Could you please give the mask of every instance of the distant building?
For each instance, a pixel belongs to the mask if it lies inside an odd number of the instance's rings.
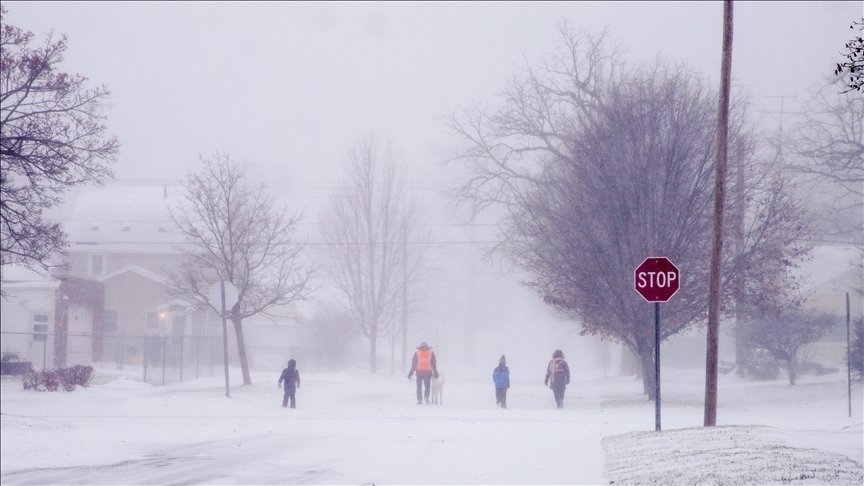
[[[143,351],[143,336],[162,336],[213,335],[221,333],[213,318],[208,329],[207,313],[169,293],[168,272],[179,268],[185,258],[180,250],[183,240],[170,218],[168,211],[170,205],[176,203],[176,193],[171,200],[166,186],[151,185],[110,185],[102,187],[86,187],[70,192],[64,205],[51,215],[63,224],[69,244],[67,254],[68,272],[60,277],[71,293],[81,293],[84,287],[101,288],[102,296],[88,299],[94,303],[89,313],[81,311],[71,314],[69,344],[71,348],[81,347],[86,335],[91,335],[92,357],[96,361],[140,362]],[[68,312],[60,303],[59,313]]]
[[[817,343],[811,345],[810,358],[831,362],[844,366],[846,349],[847,330],[846,321],[846,295],[849,294],[849,305],[850,319],[853,327],[856,320],[864,318],[864,262],[861,261],[861,249],[851,246],[830,246],[826,245],[814,248],[812,261],[807,263],[801,271],[808,280],[802,292],[806,298],[805,305],[810,308],[835,314],[837,325]]]
[[[167,337],[182,347],[186,337],[187,352],[195,352],[193,338],[219,338],[222,334],[222,320],[215,313],[170,293],[169,273],[178,270],[186,258],[181,250],[186,243],[170,217],[169,210],[179,205],[179,187],[151,184],[110,184],[99,187],[83,187],[70,191],[63,205],[52,210],[50,218],[61,223],[67,235],[67,272],[52,279],[4,283],[4,291],[28,292],[29,309],[17,309],[17,316],[12,318],[13,306],[7,311],[4,304],[3,328],[31,332],[33,328],[42,330],[41,319],[48,317],[48,344],[14,345],[41,361],[41,348],[48,346],[50,361],[59,365],[101,361],[131,364],[141,363],[145,352],[154,357],[152,336]],[[251,366],[283,366],[291,349],[311,356],[308,333],[298,328],[296,320],[281,319],[278,326],[262,316],[244,320],[244,335]],[[234,361],[236,348],[232,323],[228,322],[230,359]],[[202,350],[208,355],[222,354],[221,345]],[[212,347],[211,340],[203,339],[199,344]],[[3,334],[4,351],[7,343],[7,334]],[[37,293],[40,305],[34,307]]]
[[[22,267],[8,265],[3,267],[2,284],[3,299],[0,308],[0,339],[3,355],[13,355],[23,361],[30,361],[35,368],[50,367],[54,366],[54,328],[56,316],[56,305],[59,295],[60,282],[55,279],[43,276]]]

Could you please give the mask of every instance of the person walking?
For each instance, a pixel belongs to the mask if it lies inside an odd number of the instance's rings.
[[[493,371],[493,381],[495,385],[496,399],[496,403],[501,409],[506,409],[506,395],[510,385],[509,376],[509,369],[506,365],[506,359],[505,355],[502,355],[499,360],[499,364]]]
[[[430,386],[432,377],[438,377],[437,362],[436,356],[426,342],[422,342],[413,356],[412,361],[412,365],[408,375],[409,382],[416,371],[417,376],[416,385],[417,405],[421,405],[425,397],[425,403],[430,404]]]
[[[569,383],[570,379],[570,374],[569,367],[564,358],[564,353],[560,350],[555,350],[553,356],[548,365],[544,383],[552,388],[553,393],[556,403],[558,409],[563,408],[563,400],[566,387]]]
[[[290,400],[290,408],[295,408],[296,404],[296,389],[300,387],[300,379],[299,372],[296,368],[296,362],[294,359],[290,359],[287,364],[287,367],[283,369],[279,379],[278,386],[284,389],[282,407],[287,407]]]

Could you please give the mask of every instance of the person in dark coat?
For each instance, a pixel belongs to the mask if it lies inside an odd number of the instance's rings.
[[[294,359],[290,359],[287,364],[287,367],[283,369],[279,379],[278,386],[284,389],[284,394],[282,403],[282,407],[287,407],[290,399],[290,408],[295,408],[296,404],[295,393],[296,395],[296,389],[300,387],[300,379],[299,372],[296,368],[296,362]]]
[[[506,408],[506,393],[510,386],[509,375],[509,369],[506,365],[506,359],[503,354],[500,358],[498,367],[493,370],[493,381],[495,385],[496,395],[496,403],[502,408]]]
[[[570,379],[570,374],[569,367],[561,350],[554,350],[553,357],[548,363],[544,384],[552,388],[554,396],[558,409],[563,408],[563,400],[566,387],[569,383]]]
[[[439,376],[437,368],[437,359],[434,353],[426,342],[422,342],[413,356],[412,361],[412,365],[407,378],[410,380],[416,371],[417,377],[416,384],[417,404],[421,405],[423,397],[428,405],[430,402],[430,392],[431,378]],[[425,384],[425,394],[423,389]]]

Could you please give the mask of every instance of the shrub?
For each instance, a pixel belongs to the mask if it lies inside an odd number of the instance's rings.
[[[69,368],[57,369],[56,372],[61,383],[66,391],[73,391],[76,385],[84,387],[88,386],[93,376],[93,368],[90,366],[76,365]]]
[[[14,362],[21,361],[21,359],[17,353],[13,352],[3,352],[1,357],[0,358],[0,362],[6,363],[7,362]]]
[[[23,384],[25,390],[46,391],[57,391],[59,387],[60,382],[55,371],[53,370],[38,370],[36,371],[31,371],[22,376]]]
[[[73,391],[77,385],[83,387],[87,387],[92,379],[93,375],[93,368],[89,366],[76,365],[69,368],[60,368],[52,370],[47,370],[33,371],[26,373],[23,377],[23,386],[25,390],[46,391],[57,391],[61,386],[66,391]]]

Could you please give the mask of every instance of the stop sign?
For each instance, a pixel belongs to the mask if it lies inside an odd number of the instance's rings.
[[[679,290],[680,274],[678,269],[667,257],[648,257],[634,270],[634,289],[648,302],[666,302]]]

